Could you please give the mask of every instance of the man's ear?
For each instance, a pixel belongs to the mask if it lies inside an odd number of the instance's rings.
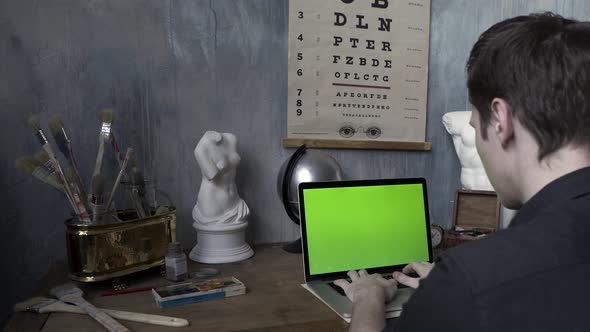
[[[513,121],[514,123],[512,108],[508,102],[504,99],[500,98],[495,98],[492,100],[491,107],[492,113],[490,122],[492,129],[492,135],[496,135],[496,136],[503,147],[506,147],[509,143],[514,137],[514,128]]]

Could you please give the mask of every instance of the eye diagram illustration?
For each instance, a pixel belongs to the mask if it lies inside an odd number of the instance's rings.
[[[373,126],[371,127],[369,127],[365,132],[368,138],[375,139],[381,136],[381,130],[379,127]]]
[[[345,138],[349,138],[353,136],[358,132],[364,132],[368,138],[375,139],[381,136],[382,132],[380,128],[376,126],[370,126],[365,130],[363,126],[355,128],[353,125],[345,124],[339,129],[339,133],[341,137]]]
[[[339,131],[339,133],[342,137],[347,138],[353,137],[356,132],[356,130],[350,125],[346,125],[342,127],[341,127]]]

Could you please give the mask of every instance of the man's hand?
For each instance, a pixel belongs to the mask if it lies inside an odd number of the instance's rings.
[[[365,298],[373,298],[380,299],[385,303],[390,302],[393,298],[397,289],[397,282],[394,280],[387,280],[379,274],[371,274],[370,276],[366,270],[360,270],[358,271],[349,271],[347,275],[351,278],[351,282],[341,279],[335,281],[334,284],[342,288],[349,299],[354,303]]]
[[[394,272],[393,276],[396,281],[407,286],[415,289],[419,287],[420,280],[426,278],[435,265],[427,262],[413,262],[404,267],[401,272]],[[419,276],[417,278],[409,277],[408,274],[414,272]]]

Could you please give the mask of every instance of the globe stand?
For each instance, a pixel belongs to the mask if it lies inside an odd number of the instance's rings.
[[[282,248],[289,253],[300,254],[302,253],[302,247],[301,238],[298,239],[292,242],[285,244]]]

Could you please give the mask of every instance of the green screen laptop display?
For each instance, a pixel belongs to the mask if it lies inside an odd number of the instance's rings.
[[[429,261],[429,235],[423,186],[420,182],[409,184],[400,184],[323,188],[304,188],[302,192],[307,250],[310,275],[314,275],[337,272],[405,264],[415,261]]]

